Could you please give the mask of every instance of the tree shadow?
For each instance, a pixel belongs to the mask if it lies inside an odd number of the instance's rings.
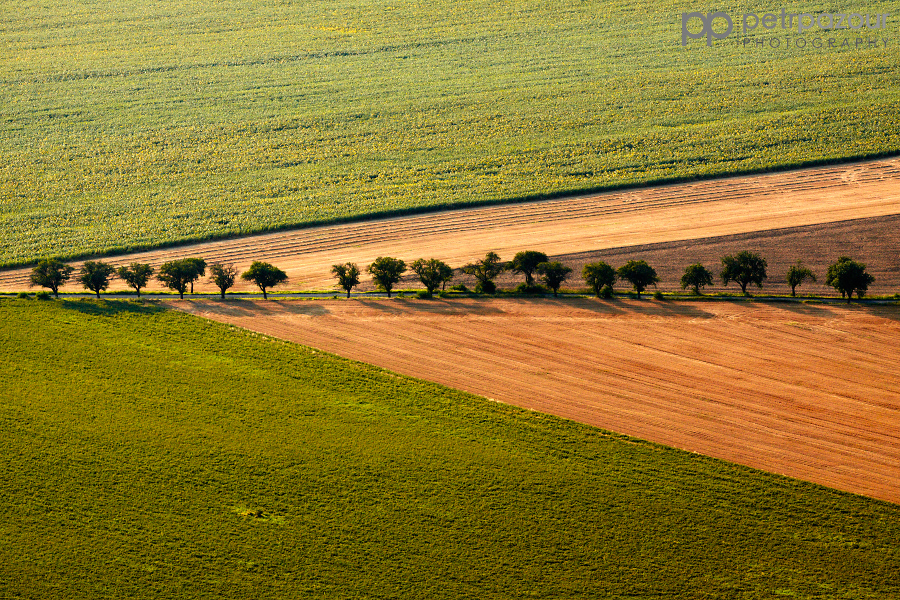
[[[192,301],[188,305],[178,304],[171,304],[175,309],[194,314],[199,313],[211,313],[239,317],[263,317],[288,314],[316,316],[323,316],[331,313],[322,303],[305,300],[265,300],[261,299],[237,299],[217,300],[207,299]]]
[[[838,302],[818,302],[814,301],[805,303],[801,301],[765,301],[771,306],[793,314],[825,318],[831,318],[849,310],[900,322],[900,306],[887,304],[871,304],[859,303],[855,300],[848,304],[844,301]]]
[[[640,300],[633,298],[624,298],[615,296],[609,299],[597,298],[540,298],[535,300],[545,303],[550,303],[560,309],[567,307],[575,308],[612,316],[619,315],[676,316],[695,318],[713,318],[715,315],[695,305],[680,301],[664,301],[651,300],[645,296]]]
[[[111,316],[124,313],[133,314],[158,314],[168,309],[155,301],[133,300],[107,300],[92,298],[74,300],[64,299],[58,301],[64,310],[72,310],[84,314],[102,316]]]

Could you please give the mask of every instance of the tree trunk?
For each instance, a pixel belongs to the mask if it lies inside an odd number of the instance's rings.
[[[100,293],[99,289],[97,290],[96,291],[96,295],[97,299],[100,299]]]
[[[747,283],[741,283],[742,294],[746,295],[747,292],[746,291]]]
[[[350,299],[351,295],[351,290],[349,289],[347,289],[347,299]]]
[[[181,290],[179,290],[180,295],[180,299],[184,300],[183,299],[183,295],[185,293]]]
[[[191,281],[190,288],[190,292],[192,295],[194,294],[193,281]]]
[[[262,289],[264,296],[264,300],[267,300],[267,296],[266,289],[264,287],[260,288]]]
[[[222,300],[226,299],[225,298],[225,289],[220,289],[221,299]]]
[[[792,297],[795,297],[795,287],[797,286],[792,286]]]

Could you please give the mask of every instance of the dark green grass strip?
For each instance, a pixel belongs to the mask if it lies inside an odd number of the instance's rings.
[[[900,596],[900,510],[897,506],[818,487],[510,407],[358,363],[178,313],[130,303],[1,300],[0,309],[0,598],[777,598],[895,598]]]

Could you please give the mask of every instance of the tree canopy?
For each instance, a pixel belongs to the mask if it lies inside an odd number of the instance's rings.
[[[700,263],[696,263],[687,267],[681,279],[681,285],[682,289],[692,288],[694,294],[701,295],[700,288],[711,285],[713,281],[712,273]]]
[[[189,280],[190,286],[190,293],[194,294],[193,286],[195,281],[196,281],[201,277],[205,275],[206,267],[206,261],[201,258],[187,258],[183,261],[192,269],[192,274]]]
[[[555,297],[557,297],[560,286],[568,278],[572,271],[570,267],[563,265],[557,261],[552,262],[543,262],[538,264],[535,271],[542,276],[543,281],[553,292]]]
[[[269,263],[258,261],[254,261],[248,271],[244,272],[241,276],[242,279],[250,281],[257,285],[263,293],[265,299],[267,299],[267,289],[278,285],[288,280],[288,277],[285,272]]]
[[[85,261],[76,280],[85,288],[96,293],[98,299],[100,297],[100,292],[108,288],[111,278],[115,276],[115,267],[101,261]]]
[[[367,267],[367,271],[371,274],[372,279],[376,286],[387,292],[388,297],[391,297],[391,292],[394,286],[401,278],[407,267],[404,261],[400,259],[389,257],[379,257]]]
[[[655,285],[659,280],[656,271],[645,261],[641,260],[639,261],[631,260],[617,270],[618,279],[629,281],[633,286],[639,298],[641,293],[650,285]]]
[[[422,259],[418,259],[412,263],[411,268],[418,276],[421,282],[426,288],[428,294],[431,295],[440,286],[453,277],[453,269],[448,265],[442,261],[433,258],[428,260]]]
[[[220,289],[220,298],[224,300],[226,291],[233,286],[237,276],[238,270],[232,265],[225,266],[219,263],[215,263],[209,266],[210,276],[210,281]]]
[[[548,258],[546,254],[538,251],[521,251],[515,255],[509,266],[510,270],[514,272],[523,274],[525,277],[525,282],[526,286],[530,287],[534,286],[534,275],[538,264],[547,262]]]
[[[849,303],[855,290],[858,298],[862,298],[868,288],[874,281],[874,277],[866,271],[866,265],[852,260],[848,257],[842,256],[836,262],[829,266],[826,277],[826,284],[833,287],[845,297]]]
[[[816,275],[809,269],[804,266],[802,262],[798,260],[798,262],[790,267],[787,273],[786,278],[787,283],[791,286],[792,292],[792,297],[796,295],[795,291],[797,286],[801,285],[806,280],[816,281]]]
[[[167,262],[160,266],[156,278],[168,288],[178,292],[182,300],[189,282],[193,279],[196,269],[195,265],[190,264],[184,259],[181,259]]]
[[[352,288],[359,284],[359,280],[360,272],[358,266],[354,263],[349,263],[342,264],[337,264],[332,266],[331,272],[338,280],[338,285],[347,292],[347,298],[350,298]]]
[[[589,263],[584,266],[582,272],[582,276],[585,281],[593,290],[598,297],[601,297],[603,288],[608,286],[611,288],[615,283],[617,277],[615,269],[604,261],[599,261],[594,263]]]
[[[497,290],[493,280],[505,270],[506,266],[495,252],[491,251],[486,254],[485,258],[463,266],[462,271],[463,273],[474,276],[477,282],[475,290],[478,293],[485,293],[492,294]]]
[[[746,289],[748,284],[753,283],[761,288],[763,282],[767,277],[767,261],[758,254],[748,251],[743,251],[735,255],[727,255],[721,259],[723,268],[721,274],[722,282],[726,287],[729,282],[733,281],[739,284],[743,294],[747,293]]]
[[[127,285],[135,290],[138,297],[140,297],[140,289],[146,286],[154,271],[149,264],[133,262],[128,266],[120,266],[116,271],[119,278],[123,280]]]
[[[30,284],[32,287],[36,285],[42,287],[49,288],[58,299],[58,291],[60,286],[64,284],[70,277],[75,268],[66,264],[55,258],[48,258],[40,261],[33,269],[30,275]]]

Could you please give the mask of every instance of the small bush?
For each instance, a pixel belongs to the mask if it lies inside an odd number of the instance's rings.
[[[519,294],[534,295],[541,295],[546,293],[549,291],[544,286],[538,285],[528,285],[524,283],[515,288],[515,292]]]
[[[464,292],[469,292],[469,289],[463,284],[458,284],[458,285],[451,286],[450,291]]]
[[[449,293],[445,291],[442,291],[437,295],[441,298],[447,298],[451,297]]]
[[[407,297],[405,292],[398,292],[396,296],[398,297],[396,298],[405,298]]]
[[[419,299],[429,299],[433,298],[433,294],[428,292],[427,290],[420,290],[416,292],[416,297]]]
[[[612,286],[606,285],[601,288],[599,296],[605,299],[610,299],[613,297],[614,293]]]
[[[475,292],[481,294],[492,294],[496,293],[496,285],[491,281],[485,281],[477,284],[475,288]]]
[[[663,294],[661,291],[657,290],[653,292],[653,298],[656,300],[663,300],[664,298]]]
[[[50,300],[51,296],[49,292],[45,291],[40,291],[35,294],[35,298],[39,300]]]
[[[23,299],[27,299],[30,297],[28,293],[24,292],[21,292],[17,294],[17,298]]]

